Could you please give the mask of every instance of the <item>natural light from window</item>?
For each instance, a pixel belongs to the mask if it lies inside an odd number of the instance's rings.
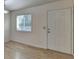
[[[27,32],[31,32],[32,24],[32,19],[31,21],[32,16],[30,15],[20,15],[18,16],[17,17],[17,31],[22,31]]]

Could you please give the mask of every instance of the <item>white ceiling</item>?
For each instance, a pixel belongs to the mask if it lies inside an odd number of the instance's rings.
[[[5,0],[5,4],[4,2],[5,6],[4,8],[7,10],[16,10],[21,9],[27,7],[25,8],[30,7],[43,4],[50,2],[57,1],[55,0]]]

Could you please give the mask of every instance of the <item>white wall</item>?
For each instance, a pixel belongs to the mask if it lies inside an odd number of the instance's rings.
[[[47,29],[45,29],[44,31],[43,27],[45,26],[47,28],[47,13],[48,11],[58,9],[69,8],[73,6],[73,1],[71,0],[62,0],[60,1],[61,0],[47,4],[34,7],[22,10],[14,11],[11,13],[11,40],[12,40],[26,44],[31,45],[37,47],[43,48],[47,48]],[[28,14],[26,13],[31,13],[33,18],[32,19],[32,32],[30,33],[24,32],[26,33],[22,32],[17,32],[16,29],[16,16],[22,14]]]
[[[10,39],[10,14],[4,14],[4,42],[8,42]]]

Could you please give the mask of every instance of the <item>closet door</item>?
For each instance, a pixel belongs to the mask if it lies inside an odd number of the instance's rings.
[[[68,9],[64,9],[51,11],[48,12],[48,49],[49,49],[61,52],[66,53],[72,54],[72,39],[73,41],[72,34],[72,26],[73,28],[72,23],[72,11],[71,10],[73,9],[69,8],[66,8]]]

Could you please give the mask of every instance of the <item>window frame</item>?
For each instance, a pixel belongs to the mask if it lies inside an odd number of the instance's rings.
[[[33,20],[32,14],[28,13],[26,14],[20,14],[16,15],[16,31],[19,32],[28,32],[26,33],[31,32],[32,32],[32,27],[33,25],[32,22],[33,24],[32,20],[33,22],[32,18]],[[17,30],[17,16],[21,16],[22,15],[31,15],[31,31],[29,31]]]

